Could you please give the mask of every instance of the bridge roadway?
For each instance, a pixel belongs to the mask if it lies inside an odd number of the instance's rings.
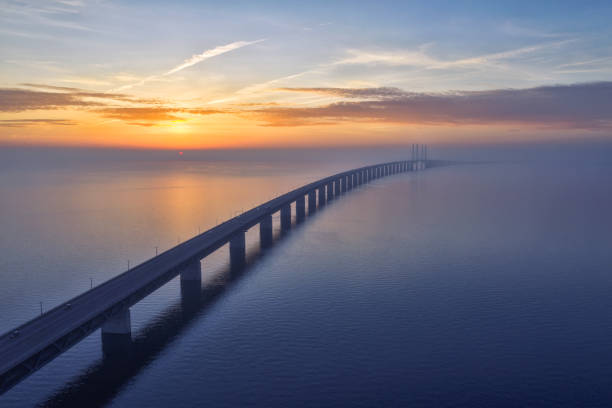
[[[296,189],[239,215],[158,255],[58,306],[22,325],[0,336],[0,395],[94,331],[111,318],[148,295],[175,277],[192,262],[198,261],[230,241],[236,234],[242,234],[265,218],[318,189],[336,185],[331,192],[334,197],[357,184],[361,184],[389,174],[425,168],[425,162],[411,161],[387,163],[355,169],[333,175]],[[337,191],[338,181],[343,179],[341,191]],[[360,182],[351,184],[347,183],[348,177]]]

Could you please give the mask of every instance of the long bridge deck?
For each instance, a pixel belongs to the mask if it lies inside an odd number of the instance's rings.
[[[287,221],[287,212],[291,224],[291,204],[295,201],[298,217],[304,214],[305,198],[308,197],[308,210],[309,214],[317,209],[317,191],[319,206],[356,186],[387,175],[426,168],[426,159],[392,162],[359,168],[336,174],[311,183],[284,194],[224,222],[134,267],[0,336],[0,395],[102,326],[103,336],[106,326],[109,333],[120,333],[121,321],[131,306],[198,262],[195,273],[199,273],[199,261],[229,241],[231,261],[239,263],[244,257],[244,232],[260,222],[260,235],[264,240],[264,229],[268,230],[271,238],[271,215],[281,210],[281,224]],[[129,313],[126,327],[129,334]],[[119,319],[119,324],[113,324],[113,319]]]

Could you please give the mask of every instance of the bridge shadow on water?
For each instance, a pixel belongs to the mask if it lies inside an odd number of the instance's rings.
[[[282,243],[311,218],[315,218],[325,208],[321,208],[312,214],[301,220],[293,219],[291,229],[285,230],[279,229],[275,234],[273,242],[266,247],[256,246],[247,253],[246,263],[242,266],[232,266],[228,263],[204,282],[194,281],[181,282],[181,296],[175,303],[156,316],[141,330],[135,333],[133,340],[118,339],[112,346],[114,353],[105,357],[91,365],[82,373],[58,390],[38,406],[45,407],[101,407],[110,402],[127,382],[145,368],[174,340],[206,313],[208,309],[256,266],[263,257],[270,256],[282,249]],[[334,199],[325,205],[333,205]],[[97,330],[93,335],[99,335]]]

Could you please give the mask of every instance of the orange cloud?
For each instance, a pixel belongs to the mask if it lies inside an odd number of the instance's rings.
[[[503,89],[484,91],[467,91],[447,93],[410,93],[394,88],[367,88],[357,89],[335,88],[283,88],[295,92],[314,92],[349,98],[366,98],[362,101],[343,101],[318,107],[288,108],[266,108],[250,112],[267,126],[297,126],[325,124],[343,122],[383,122],[405,124],[451,125],[474,124],[526,124],[557,127],[591,129],[612,128],[612,81],[580,84],[548,86],[525,89]]]
[[[119,119],[133,125],[146,126],[153,126],[156,122],[185,120],[185,118],[176,114],[185,113],[196,115],[207,115],[225,113],[224,111],[216,109],[202,109],[174,108],[158,106],[156,107],[120,107],[99,109],[95,111],[107,118]]]

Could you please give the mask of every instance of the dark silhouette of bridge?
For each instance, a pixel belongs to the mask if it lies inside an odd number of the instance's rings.
[[[246,263],[245,232],[259,223],[261,248],[269,247],[273,241],[273,230],[272,215],[280,211],[281,232],[291,229],[292,206],[294,202],[297,222],[303,221],[307,215],[311,215],[331,201],[358,186],[379,178],[403,172],[423,170],[432,162],[427,158],[427,146],[412,145],[412,159],[379,164],[353,169],[324,178],[291,191],[243,213],[148,260],[0,336],[0,395],[101,327],[104,354],[112,354],[122,349],[121,344],[131,341],[130,307],[180,274],[182,287],[194,287],[201,283],[201,260],[225,244],[229,243],[230,265],[233,270],[240,270]]]

